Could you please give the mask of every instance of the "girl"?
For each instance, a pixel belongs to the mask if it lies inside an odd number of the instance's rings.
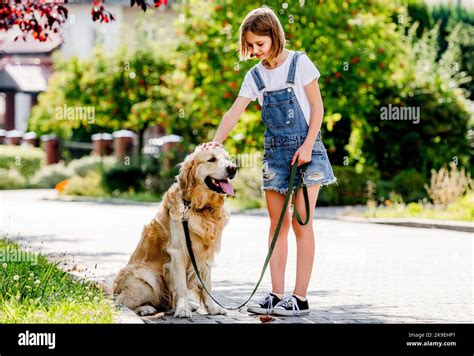
[[[319,71],[305,54],[285,49],[285,36],[281,25],[275,13],[269,7],[262,7],[251,11],[244,19],[239,32],[239,54],[241,60],[257,57],[261,61],[247,72],[237,98],[230,109],[223,117],[212,142],[204,144],[205,149],[221,144],[228,135],[249,103],[257,98],[262,108],[262,119],[266,126],[264,137],[264,152],[262,172],[262,179],[270,221],[269,244],[273,238],[284,203],[286,193],[288,189],[291,165],[297,161],[298,165],[297,177],[300,173],[308,189],[310,206],[315,207],[320,186],[336,182],[320,133],[323,115],[323,104],[318,85]],[[309,307],[306,295],[313,265],[315,245],[312,222],[314,210],[310,209],[310,219],[308,225],[300,226],[287,208],[270,264],[272,291],[247,308],[249,312],[264,314],[291,315],[305,315],[309,313]],[[291,225],[297,240],[297,260],[296,283],[292,294],[284,297],[284,282],[287,257],[287,237]],[[304,203],[303,194],[299,193],[295,202],[293,195],[293,205],[304,215]],[[292,192],[296,185],[296,180]]]

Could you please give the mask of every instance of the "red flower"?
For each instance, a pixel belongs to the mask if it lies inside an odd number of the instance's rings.
[[[341,78],[342,76],[342,75],[339,71],[335,73],[336,78]]]
[[[350,62],[351,64],[355,64],[359,62],[360,61],[360,57],[355,57],[351,59]]]

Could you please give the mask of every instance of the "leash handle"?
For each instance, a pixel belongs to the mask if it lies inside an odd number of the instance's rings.
[[[282,224],[284,216],[288,206],[298,166],[296,161],[292,166],[291,171],[289,185],[280,217],[275,231],[258,281],[251,294],[246,301],[236,307],[227,307],[223,305],[215,299],[207,288],[201,277],[193,251],[190,236],[188,224],[188,220],[183,220],[183,224],[188,252],[195,272],[202,287],[212,300],[221,307],[228,310],[241,310],[251,299],[258,289],[269,263],[275,247]],[[306,225],[309,221],[310,214],[307,187],[303,181],[303,190],[306,212],[306,221],[303,222],[300,215],[295,206],[294,209],[295,216],[299,224]],[[295,200],[298,191],[301,185],[301,177],[299,177],[296,187],[295,196]]]

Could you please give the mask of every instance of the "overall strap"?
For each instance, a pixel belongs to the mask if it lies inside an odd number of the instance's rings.
[[[251,70],[251,73],[253,77],[259,91],[263,90],[265,87],[265,85],[261,76],[256,66]]]
[[[297,61],[300,55],[304,54],[306,52],[302,52],[296,51],[292,59],[290,66],[286,83],[289,84],[295,84],[295,80],[296,68]]]

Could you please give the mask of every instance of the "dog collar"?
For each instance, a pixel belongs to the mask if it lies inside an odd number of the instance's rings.
[[[191,202],[187,200],[183,199],[183,209],[182,207],[183,216],[182,221],[188,221],[189,217],[188,216],[188,210],[189,210],[191,206]]]

